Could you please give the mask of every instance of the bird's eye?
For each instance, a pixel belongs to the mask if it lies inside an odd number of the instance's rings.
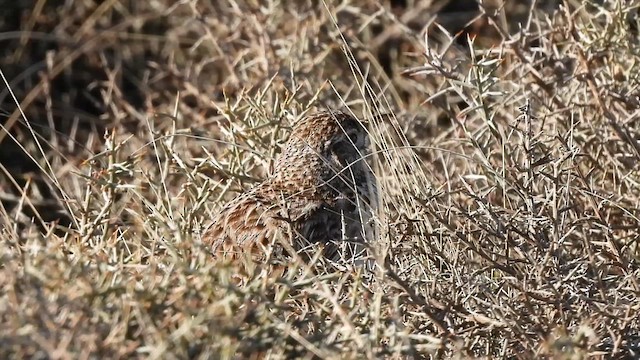
[[[360,145],[360,136],[359,132],[355,130],[352,130],[347,132],[347,135],[351,143],[357,147],[361,146]]]
[[[358,155],[360,151],[364,151],[363,150],[365,139],[362,134],[356,130],[347,130],[346,133],[336,139],[331,145],[331,151],[340,158],[349,162],[355,161],[355,159]]]
[[[359,137],[357,132],[352,132],[348,134],[350,140],[355,144],[359,143],[358,142],[358,139]]]

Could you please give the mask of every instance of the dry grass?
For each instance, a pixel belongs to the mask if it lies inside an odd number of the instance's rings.
[[[478,38],[452,37],[431,18],[446,2],[406,1],[406,8],[365,0],[338,2],[169,1],[141,2],[87,0],[57,3],[38,0],[29,8],[8,5],[2,20],[0,69],[8,84],[0,95],[4,117],[0,136],[0,357],[4,358],[234,358],[239,357],[398,358],[505,357],[528,358],[640,357],[640,247],[640,161],[638,1],[607,2],[606,6],[569,0],[555,8],[552,2],[538,3],[531,14],[521,1],[485,10]],[[313,108],[347,108],[374,121],[375,165],[382,192],[376,221],[378,269],[373,275],[358,269],[320,275],[301,271],[276,279],[257,274],[246,286],[236,287],[230,279],[234,266],[216,263],[199,241],[199,232],[225,201],[264,178],[294,121]]]

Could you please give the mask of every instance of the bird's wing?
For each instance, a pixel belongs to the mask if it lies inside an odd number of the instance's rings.
[[[283,251],[299,250],[299,244],[291,239],[308,238],[309,242],[318,242],[318,238],[327,236],[327,234],[336,230],[329,222],[322,223],[323,218],[316,215],[322,211],[324,204],[321,200],[306,196],[286,196],[281,192],[271,188],[257,188],[252,191],[241,195],[225,206],[215,218],[209,228],[205,230],[202,239],[205,244],[211,245],[215,256],[234,257],[238,252],[245,253],[249,251],[261,253],[278,242],[284,247],[291,246]]]
[[[282,232],[281,226],[273,217],[265,200],[253,193],[245,193],[226,205],[215,218],[210,226],[204,233],[202,238],[204,243],[211,245],[213,251],[216,256],[230,257],[234,258],[239,252],[244,253],[248,251],[252,253],[256,252],[260,253],[262,248],[266,249],[270,241],[278,232]]]

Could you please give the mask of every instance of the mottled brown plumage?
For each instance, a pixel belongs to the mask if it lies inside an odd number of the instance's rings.
[[[355,243],[366,240],[369,215],[376,196],[375,179],[367,163],[363,160],[369,153],[369,141],[366,130],[361,122],[347,114],[335,111],[326,111],[307,116],[296,124],[282,152],[276,160],[273,174],[261,184],[236,198],[224,207],[203,235],[203,241],[211,245],[215,256],[234,260],[247,255],[255,262],[262,263],[267,261],[286,266],[292,252],[298,253],[305,259],[312,258],[319,247],[323,249],[322,257],[334,260],[352,257],[362,250],[362,246],[345,250],[342,244]]]

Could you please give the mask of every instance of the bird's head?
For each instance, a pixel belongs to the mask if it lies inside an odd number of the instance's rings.
[[[313,188],[349,197],[355,192],[359,192],[358,187],[372,181],[372,172],[369,164],[365,161],[370,152],[370,142],[367,130],[364,123],[350,115],[339,111],[324,111],[307,116],[295,124],[289,139],[276,162],[272,177],[275,181],[298,186],[298,191],[307,191]]]

